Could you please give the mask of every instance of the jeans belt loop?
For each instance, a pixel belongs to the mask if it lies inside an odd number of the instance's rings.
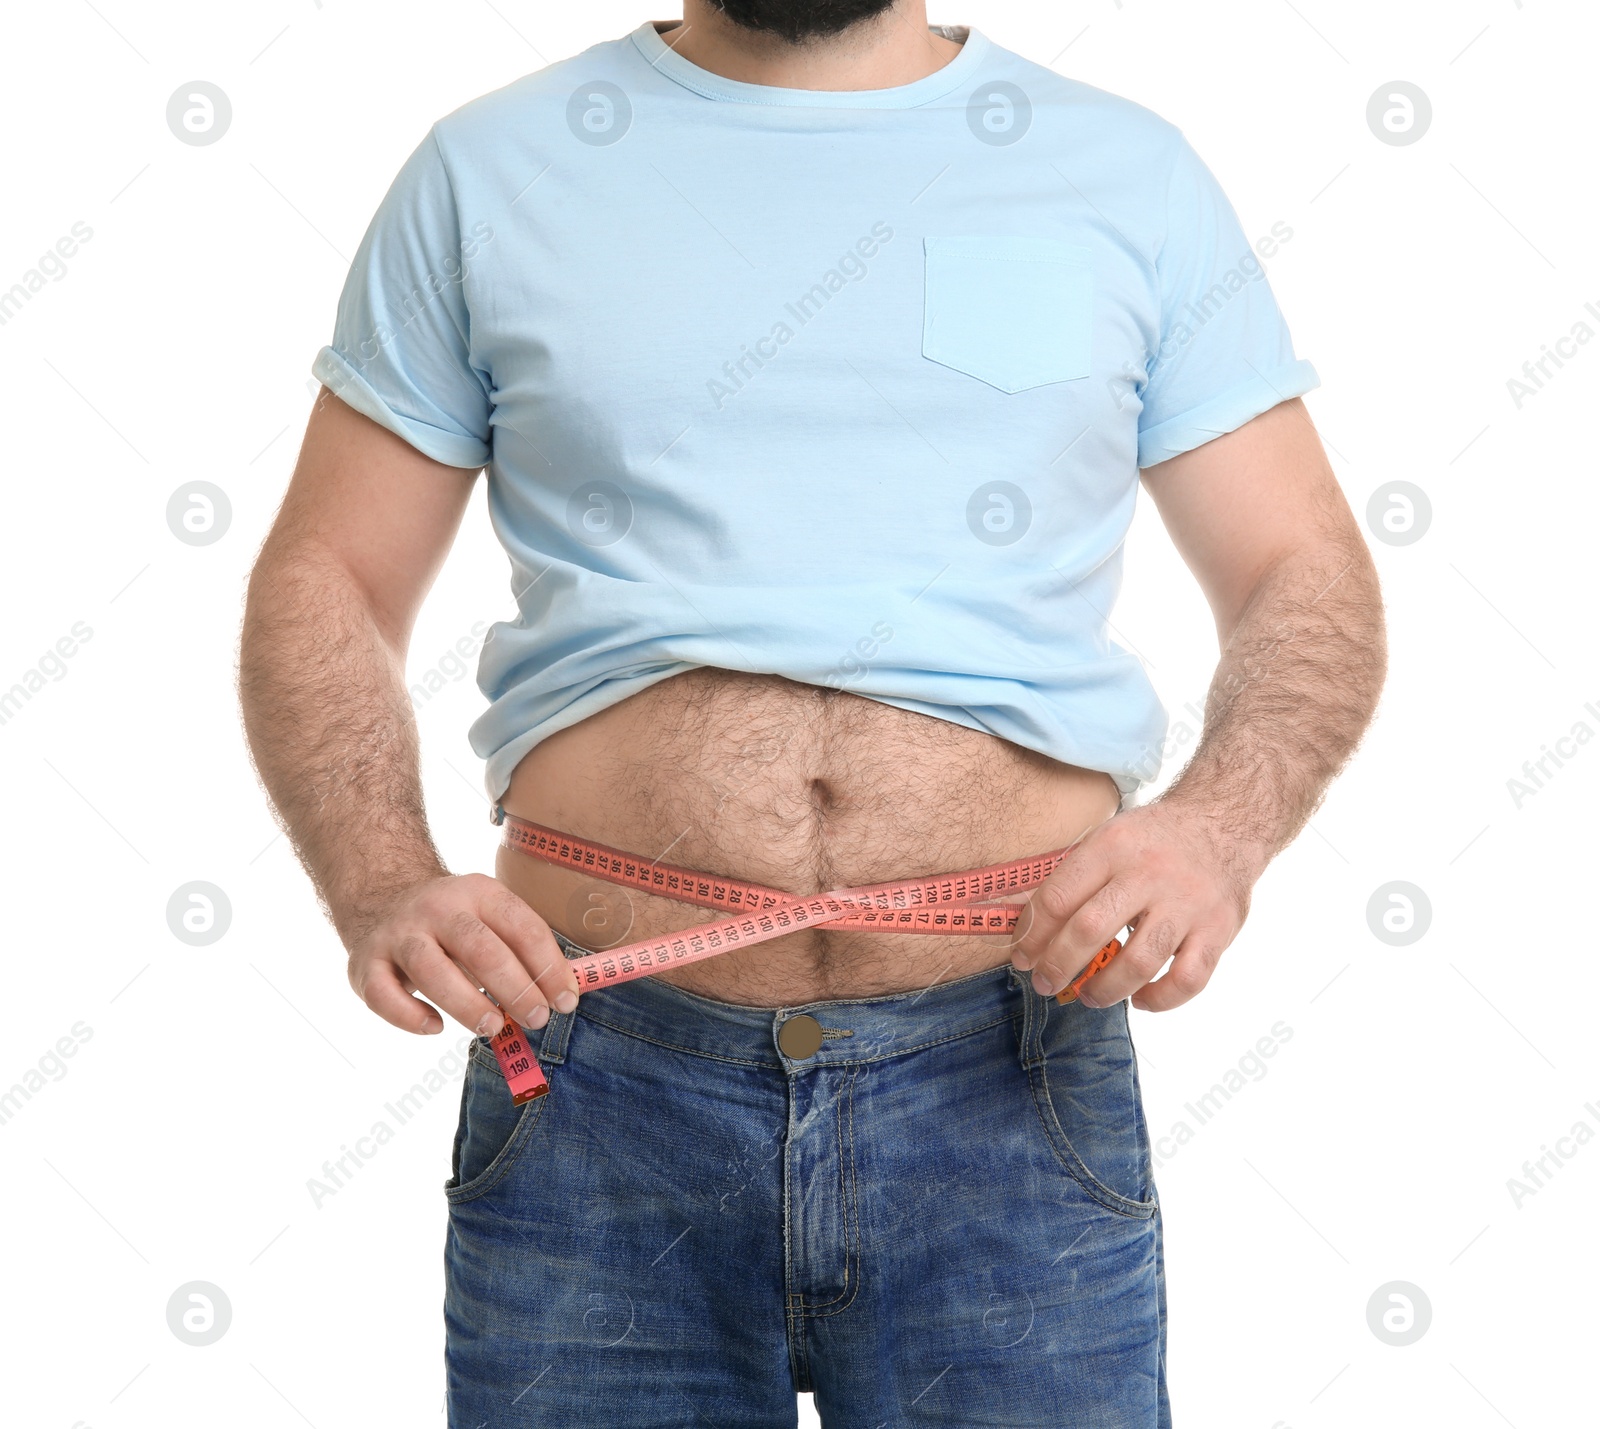
[[[554,1064],[564,1063],[566,1049],[575,1013],[560,1013],[553,1010],[544,1028],[538,1054],[539,1061]]]
[[[1016,979],[1023,1002],[1023,1023],[1019,1049],[1019,1059],[1023,1069],[1031,1069],[1044,1064],[1043,1034],[1049,1011],[1050,999],[1036,993],[1031,984],[1031,974],[1024,972],[1017,975]]]

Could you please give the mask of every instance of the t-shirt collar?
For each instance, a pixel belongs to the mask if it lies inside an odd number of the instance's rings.
[[[915,107],[945,95],[969,79],[981,63],[990,43],[979,31],[970,28],[959,54],[939,70],[909,84],[885,88],[861,90],[811,90],[753,84],[726,78],[699,67],[676,53],[655,28],[664,22],[645,21],[630,36],[641,54],[659,73],[707,99],[774,106],[858,109]]]

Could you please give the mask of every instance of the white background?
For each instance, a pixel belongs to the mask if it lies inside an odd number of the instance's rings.
[[[8,134],[0,290],[81,220],[94,236],[0,333],[7,469],[0,688],[10,687],[79,621],[94,633],[1,731],[9,933],[0,1090],[82,1022],[93,1034],[0,1131],[5,1180],[4,1421],[39,1427],[442,1423],[442,1245],[455,1082],[319,1208],[305,1186],[461,1035],[424,1043],[381,1024],[347,990],[342,955],[256,788],[239,736],[231,678],[244,577],[290,472],[348,260],[390,178],[433,120],[474,96],[668,11],[665,5],[279,0],[245,6],[68,2],[8,9],[1,109]],[[1295,235],[1268,266],[1297,343],[1325,384],[1308,399],[1357,514],[1384,482],[1413,481],[1432,501],[1430,529],[1406,547],[1373,542],[1391,610],[1392,673],[1376,728],[1308,831],[1264,877],[1251,919],[1206,995],[1178,1013],[1136,1019],[1151,1130],[1161,1136],[1276,1022],[1293,1032],[1269,1065],[1162,1166],[1177,1423],[1200,1427],[1597,1423],[1590,1380],[1600,1144],[1586,1143],[1519,1206],[1506,1182],[1580,1120],[1600,1131],[1589,893],[1600,746],[1587,745],[1519,809],[1506,781],[1600,702],[1593,638],[1593,419],[1600,346],[1581,353],[1518,410],[1506,382],[1597,305],[1593,87],[1600,23],[1578,0],[969,3],[931,18],[972,24],[1027,57],[1148,104],[1179,124],[1224,182],[1252,238],[1284,221]],[[1145,506],[1133,535],[1119,634],[1141,653],[1174,716],[1203,695],[1216,649],[1202,600]],[[454,868],[490,870],[494,845],[464,728],[482,702],[468,677],[421,710],[430,813]],[[480,496],[415,637],[415,673],[510,604]],[[222,86],[235,110],[230,132],[210,148],[180,145],[164,121],[169,95],[197,77]],[[1434,105],[1432,129],[1410,147],[1381,144],[1365,122],[1369,96],[1396,78],[1421,86]],[[233,524],[215,545],[183,545],[166,526],[168,496],[194,479],[226,490]],[[213,946],[187,947],[167,929],[168,897],[192,879],[225,889],[233,923]],[[1392,879],[1423,888],[1433,911],[1425,937],[1393,948],[1369,931],[1368,898]],[[195,1348],[167,1328],[168,1297],[196,1279],[221,1287],[233,1309],[228,1334]],[[1368,1329],[1368,1297],[1390,1280],[1419,1286],[1433,1307],[1429,1332],[1404,1348]]]

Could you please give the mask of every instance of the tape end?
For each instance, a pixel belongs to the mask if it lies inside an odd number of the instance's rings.
[[[1106,967],[1122,949],[1123,945],[1119,938],[1113,938],[1091,961],[1089,965],[1071,982],[1054,996],[1058,1004],[1066,1004],[1078,1001],[1080,987]]]

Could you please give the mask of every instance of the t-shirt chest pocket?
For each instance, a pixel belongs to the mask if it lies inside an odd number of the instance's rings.
[[[1085,247],[1049,237],[1014,236],[924,237],[925,278],[923,356],[1010,393],[1052,383],[1083,379],[1091,376],[1094,291],[1092,253]]]

